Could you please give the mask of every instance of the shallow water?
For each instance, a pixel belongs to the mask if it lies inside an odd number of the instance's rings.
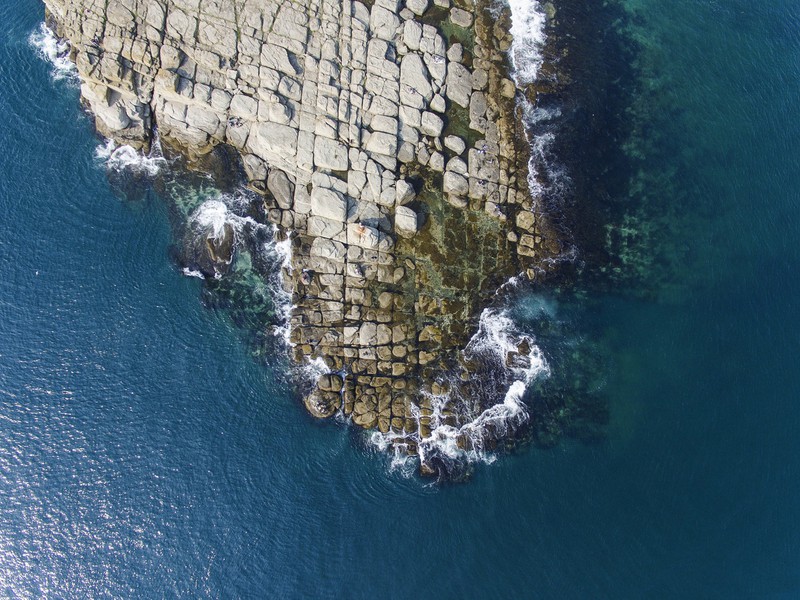
[[[171,255],[174,235],[168,205],[147,187],[127,200],[114,191],[98,158],[90,121],[79,110],[77,88],[66,79],[57,81],[27,41],[41,20],[42,6],[30,0],[0,6],[0,174],[0,591],[7,597],[354,597],[732,598],[795,597],[800,591],[800,492],[798,334],[798,191],[800,183],[797,98],[800,8],[784,0],[761,5],[732,0],[704,3],[627,0],[638,18],[626,25],[643,45],[636,71],[644,78],[636,110],[638,163],[647,194],[624,205],[667,236],[653,236],[639,293],[560,295],[546,288],[526,297],[514,315],[535,327],[543,306],[556,327],[538,333],[553,378],[563,374],[571,346],[583,342],[597,347],[607,364],[600,384],[611,412],[605,441],[589,445],[564,440],[549,451],[530,448],[477,469],[469,484],[434,487],[396,471],[352,429],[311,419],[286,384],[284,359],[257,360],[227,311],[204,308],[201,279],[184,276]]]

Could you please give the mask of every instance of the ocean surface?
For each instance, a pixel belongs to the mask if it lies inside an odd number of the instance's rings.
[[[77,85],[30,43],[44,16],[36,0],[0,4],[0,596],[11,598],[800,598],[800,175],[800,4],[793,2],[623,0],[605,33],[631,50],[602,72],[573,73],[609,91],[607,144],[617,153],[586,153],[588,173],[616,155],[624,166],[599,200],[571,199],[574,214],[604,215],[606,247],[595,252],[576,235],[577,284],[527,290],[508,312],[539,341],[552,378],[570,379],[571,347],[602,357],[603,372],[595,389],[609,408],[603,435],[591,441],[564,436],[548,449],[533,445],[476,467],[468,483],[438,485],[398,468],[360,433],[336,421],[320,423],[307,416],[286,375],[289,365],[269,339],[250,339],[249,326],[280,313],[280,295],[267,285],[256,318],[235,309],[236,286],[214,293],[181,262],[176,223],[214,195],[206,181],[185,182],[183,209],[165,199],[176,187],[151,185],[146,171],[169,167],[118,154],[114,162],[80,107]],[[613,259],[606,269],[591,257],[605,253]],[[534,387],[526,399],[532,414],[538,409]],[[583,189],[573,160],[573,189]],[[599,41],[574,38],[575,49]]]

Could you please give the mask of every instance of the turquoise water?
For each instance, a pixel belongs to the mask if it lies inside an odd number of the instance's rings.
[[[546,289],[528,297],[519,311],[549,305],[566,329],[602,348],[608,363],[603,389],[612,415],[605,442],[588,445],[566,440],[549,450],[528,449],[477,469],[469,484],[433,487],[395,471],[351,429],[310,419],[285,382],[283,359],[257,360],[227,311],[204,308],[201,280],[185,277],[174,260],[169,208],[151,189],[123,199],[94,155],[97,142],[69,81],[56,81],[27,41],[43,15],[37,1],[0,5],[0,339],[0,595],[8,597],[287,597],[788,598],[800,596],[800,424],[798,350],[800,137],[797,107],[800,6],[781,0],[761,5],[734,0],[704,3],[639,0],[626,30],[639,40],[637,102],[629,120],[637,127],[625,143],[636,157],[638,196],[618,200],[636,225],[653,229],[631,248],[645,255],[638,290],[564,297]],[[553,357],[557,341],[542,338]]]

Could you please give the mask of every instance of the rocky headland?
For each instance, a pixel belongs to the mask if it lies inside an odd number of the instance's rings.
[[[292,295],[289,337],[294,360],[323,359],[328,368],[304,399],[309,412],[320,419],[342,412],[358,425],[390,435],[393,444],[412,454],[442,424],[457,432],[503,399],[508,389],[487,389],[484,375],[465,350],[493,293],[511,276],[541,277],[560,244],[529,190],[529,149],[519,113],[519,98],[533,91],[518,89],[510,74],[507,53],[512,44],[509,9],[449,0],[232,0],[45,0],[48,25],[69,42],[80,77],[82,99],[95,117],[99,134],[147,152],[157,131],[163,146],[196,162],[222,148],[236,150],[251,188],[263,195],[267,217],[291,243],[291,260],[283,272],[285,289]],[[211,262],[226,262],[235,250],[229,233],[206,244]],[[524,341],[504,358],[509,365],[525,365],[532,348]],[[477,441],[465,434],[456,440],[464,448]],[[480,435],[502,435],[490,428]]]

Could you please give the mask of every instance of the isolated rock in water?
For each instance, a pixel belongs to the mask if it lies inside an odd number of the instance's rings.
[[[208,278],[218,277],[228,272],[232,263],[235,247],[235,232],[231,223],[225,223],[217,230],[210,227],[205,229],[188,231],[186,240],[183,246],[184,250],[184,262],[187,268],[194,271],[198,271]]]
[[[221,235],[217,235],[209,234],[206,238],[206,245],[210,259],[216,266],[223,265],[228,265],[232,262],[235,236],[233,226],[229,223],[225,223],[223,227]]]
[[[316,390],[305,398],[305,405],[308,411],[314,416],[318,418],[326,418],[332,416],[341,407],[341,396],[337,393],[328,391]]]

